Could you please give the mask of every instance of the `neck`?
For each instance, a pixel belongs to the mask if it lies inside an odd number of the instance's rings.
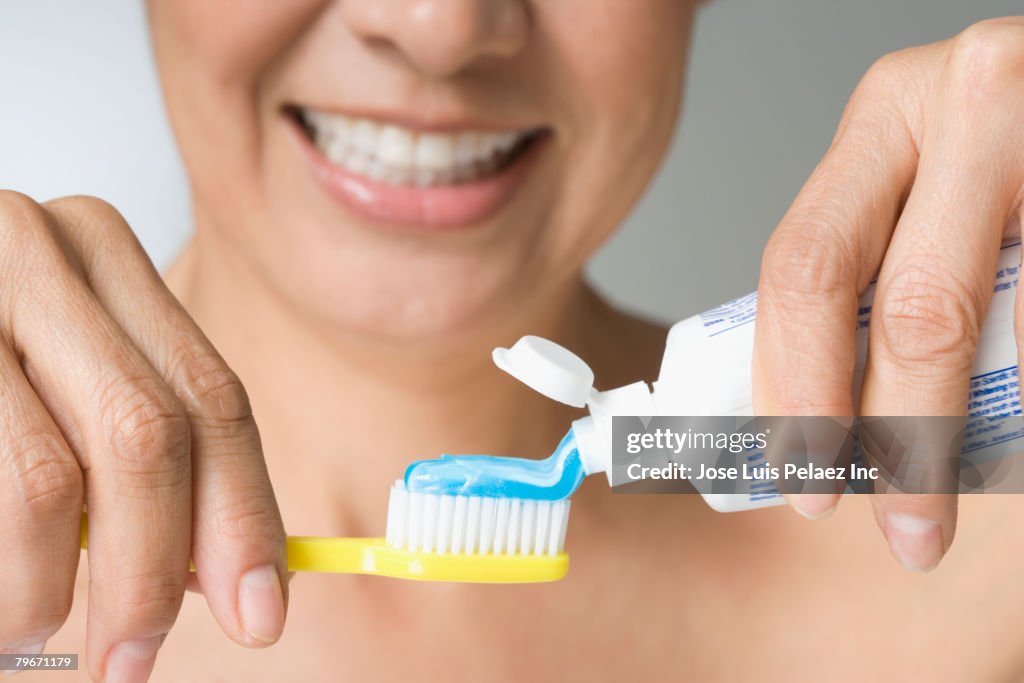
[[[512,343],[524,333],[550,337],[586,356],[594,335],[609,318],[609,309],[577,276],[545,297],[533,297],[540,305],[520,309],[496,323],[460,332],[457,338],[431,341],[374,339],[337,329],[328,322],[302,316],[266,283],[265,279],[232,249],[218,250],[192,244],[168,274],[168,283],[248,388],[263,440],[264,452],[290,533],[334,535],[377,535],[383,531],[388,487],[411,461],[447,453],[477,453],[531,457],[548,456],[580,412],[541,397],[498,370],[491,364],[491,348]]]

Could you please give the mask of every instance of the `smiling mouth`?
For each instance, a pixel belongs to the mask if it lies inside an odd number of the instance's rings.
[[[494,131],[468,130],[453,132],[423,132],[388,123],[308,108],[292,107],[285,111],[299,126],[309,141],[330,164],[369,181],[398,187],[427,188],[471,184],[500,174],[528,152],[547,133],[545,128]]]

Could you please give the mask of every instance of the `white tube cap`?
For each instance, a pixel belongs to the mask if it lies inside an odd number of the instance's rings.
[[[521,338],[510,349],[495,348],[491,356],[498,367],[541,394],[553,400],[575,407],[584,407],[593,390],[594,374],[591,368],[580,358],[560,345],[540,337],[529,335]]]

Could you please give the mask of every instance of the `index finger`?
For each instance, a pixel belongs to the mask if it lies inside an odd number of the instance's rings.
[[[45,208],[74,229],[69,236],[83,256],[83,268],[103,277],[88,277],[90,287],[114,320],[124,330],[183,404],[192,430],[193,518],[192,556],[198,582],[212,612],[227,635],[245,646],[261,647],[276,641],[283,630],[287,597],[286,536],[263,455],[260,437],[243,384],[165,285],[119,212],[98,200],[81,197],[51,201]]]
[[[903,127],[858,115],[856,93],[831,147],[772,236],[764,252],[758,291],[758,308],[752,369],[754,410],[759,415],[853,416],[853,386],[856,358],[855,334],[858,300],[880,266],[902,204],[912,182],[917,159],[916,148]],[[840,496],[836,494],[794,494],[787,497],[792,507],[805,516],[816,519],[831,513]],[[864,83],[873,84],[881,77],[869,76]]]

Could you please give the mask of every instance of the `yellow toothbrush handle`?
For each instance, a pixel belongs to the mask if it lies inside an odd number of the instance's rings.
[[[442,554],[413,551],[391,547],[381,538],[335,538],[294,536],[287,539],[288,571],[372,575],[416,580],[485,583],[523,583],[555,581],[564,577],[568,570],[568,554],[551,555]],[[81,544],[83,549],[87,547],[87,517],[83,514]]]

